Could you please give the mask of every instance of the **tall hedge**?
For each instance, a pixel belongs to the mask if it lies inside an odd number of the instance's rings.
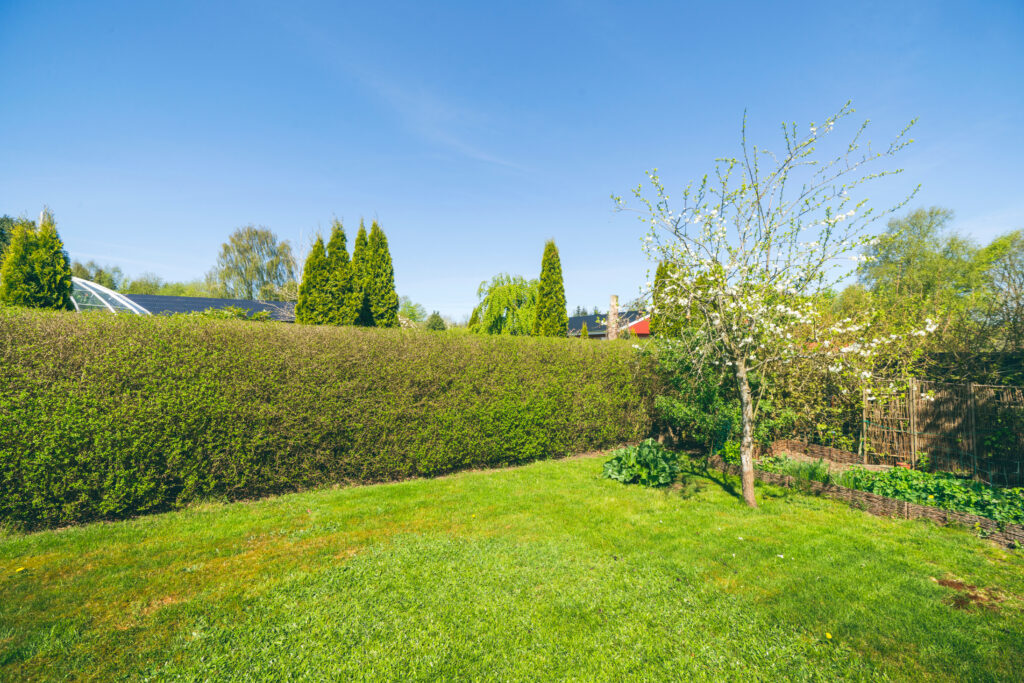
[[[209,496],[239,499],[327,484],[380,481],[439,474],[463,468],[507,465],[599,448],[647,435],[652,372],[627,343],[577,344],[567,340],[431,334],[424,331],[253,324],[188,317],[142,317],[60,313],[0,308],[0,520],[27,528],[114,518],[178,507]]]

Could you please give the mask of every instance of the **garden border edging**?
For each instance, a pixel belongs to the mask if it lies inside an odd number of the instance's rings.
[[[983,538],[1012,548],[1016,543],[1024,547],[1024,526],[1012,523],[1001,525],[992,519],[968,513],[945,510],[932,506],[922,505],[837,485],[805,480],[798,480],[792,476],[761,471],[754,468],[755,478],[763,482],[783,487],[807,490],[826,497],[847,502],[850,506],[877,516],[896,517],[907,519],[929,519],[941,525],[960,524],[983,533]],[[725,463],[718,457],[709,460],[709,464],[720,470],[735,474],[737,468]],[[796,444],[806,447],[803,443],[785,440],[772,443],[770,451],[785,450]],[[842,454],[847,452],[827,447],[818,447],[824,450],[832,451]]]

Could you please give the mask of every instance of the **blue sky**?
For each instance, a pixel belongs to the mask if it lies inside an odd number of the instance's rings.
[[[715,157],[737,152],[742,112],[749,110],[751,138],[767,147],[777,146],[780,121],[819,122],[850,98],[880,144],[916,116],[915,145],[898,159],[907,173],[876,188],[871,200],[881,207],[921,183],[915,205],[942,205],[957,211],[957,228],[981,240],[1024,225],[1024,1],[1001,2],[693,3],[522,2],[506,3],[0,2],[0,213],[34,215],[49,204],[72,257],[120,265],[129,275],[149,271],[169,279],[199,278],[214,263],[220,244],[234,228],[250,223],[265,225],[301,249],[337,215],[353,235],[360,217],[380,219],[391,243],[399,293],[456,318],[470,313],[478,283],[501,271],[537,276],[545,238],[557,239],[570,306],[604,304],[612,292],[627,300],[637,294],[649,268],[639,247],[643,228],[632,216],[614,213],[610,193],[625,194],[657,166],[671,189],[710,170]]]

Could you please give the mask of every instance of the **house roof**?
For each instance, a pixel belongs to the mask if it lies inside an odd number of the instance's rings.
[[[210,308],[220,309],[232,306],[249,310],[250,314],[265,311],[269,313],[272,319],[284,322],[295,322],[294,304],[289,302],[274,302],[217,298],[134,294],[127,294],[123,296],[154,314],[179,314],[205,311]]]
[[[607,334],[606,324],[607,314],[591,314],[593,315],[575,316],[569,318],[568,327],[569,336],[579,336],[583,323],[587,325],[588,336],[601,336]],[[619,311],[619,318],[620,329],[632,324],[646,317],[647,313],[643,311]]]

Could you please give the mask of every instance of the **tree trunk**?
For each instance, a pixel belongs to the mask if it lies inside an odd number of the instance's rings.
[[[742,427],[741,450],[741,472],[742,494],[745,501],[750,507],[757,507],[754,488],[753,453],[753,433],[754,423],[753,400],[745,365],[740,361],[737,365],[736,375],[741,404],[741,421]]]

